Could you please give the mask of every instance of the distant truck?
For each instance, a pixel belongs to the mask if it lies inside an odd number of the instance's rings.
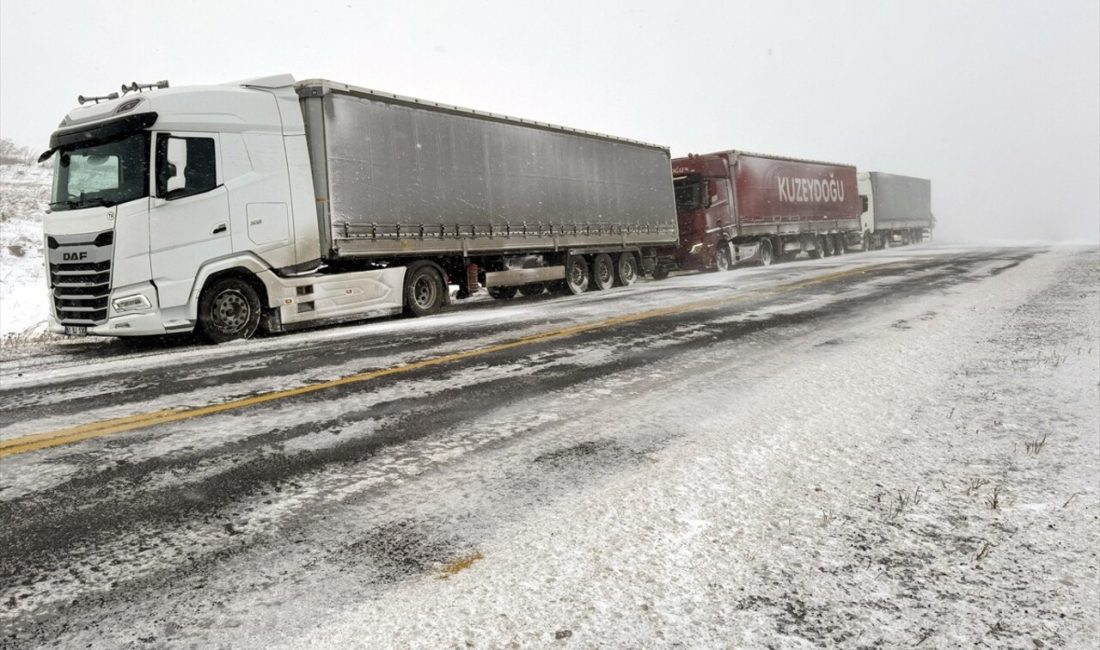
[[[742,263],[757,262],[765,265],[790,258],[805,250],[812,258],[844,253],[850,244],[858,244],[861,208],[855,166],[804,160],[737,151],[724,151],[675,159],[672,163],[680,239],[674,254],[676,268],[725,270]]]
[[[876,172],[861,172],[858,176],[859,190],[863,211],[861,222],[862,239],[866,250],[878,249],[887,246],[917,243],[930,236],[936,221],[931,211],[931,182],[927,179]]]
[[[434,313],[449,300],[449,283],[457,284],[459,299],[485,285],[499,299],[550,288],[569,294],[633,283],[639,275],[658,272],[657,249],[677,243],[677,221],[668,150],[660,146],[319,80],[296,82],[290,75],[280,75],[224,85],[172,88],[166,83],[123,86],[123,94],[84,99],[65,118],[41,160],[57,155],[51,210],[44,221],[51,297],[50,331],[75,335],[144,336],[197,330],[216,343],[320,320],[405,313],[416,316]]]

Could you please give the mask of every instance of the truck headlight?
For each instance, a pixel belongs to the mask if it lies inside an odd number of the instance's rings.
[[[149,309],[151,305],[147,298],[143,295],[132,295],[113,300],[112,304],[116,312],[122,312]]]

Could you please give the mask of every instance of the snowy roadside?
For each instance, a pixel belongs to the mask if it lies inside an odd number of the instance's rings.
[[[1097,253],[1049,253],[983,282],[928,296],[852,326],[845,338],[822,340],[768,366],[737,373],[720,367],[680,384],[663,407],[690,415],[690,428],[675,446],[654,454],[653,462],[499,530],[466,558],[329,617],[292,645],[346,646],[367,640],[380,647],[545,645],[639,647],[679,644],[695,647],[916,646],[1096,647],[1098,639],[1098,590],[1100,421],[1097,410],[1100,314]],[[783,410],[746,406],[787,403]]]
[[[15,345],[40,338],[45,330],[48,307],[43,246],[42,219],[48,204],[50,171],[47,167],[14,165],[2,165],[0,169],[0,338],[4,345]]]

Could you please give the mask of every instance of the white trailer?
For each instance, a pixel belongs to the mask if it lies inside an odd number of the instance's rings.
[[[860,172],[857,178],[863,210],[861,218],[862,241],[865,250],[916,243],[930,237],[935,224],[935,219],[931,211],[931,180],[879,172]]]

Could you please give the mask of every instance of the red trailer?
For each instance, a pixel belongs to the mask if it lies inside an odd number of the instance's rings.
[[[839,254],[859,242],[861,205],[855,166],[788,158],[736,151],[723,151],[672,160],[680,236],[675,255],[678,268],[728,268],[744,262],[771,263],[806,251],[812,257]]]

